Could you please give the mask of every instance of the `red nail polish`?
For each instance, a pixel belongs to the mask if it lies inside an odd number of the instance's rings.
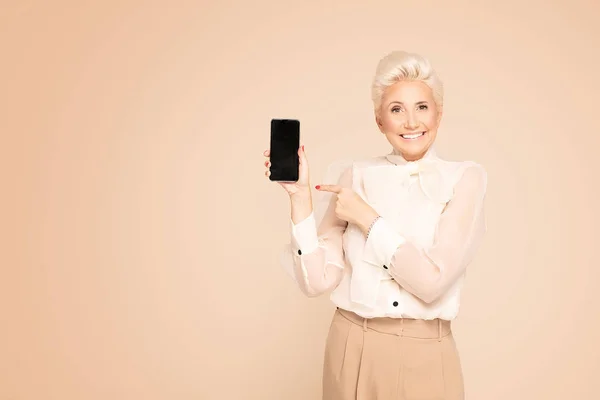
[[[317,190],[320,189],[320,185],[316,185],[315,187]]]
[[[302,145],[302,149],[304,152],[304,145]]]

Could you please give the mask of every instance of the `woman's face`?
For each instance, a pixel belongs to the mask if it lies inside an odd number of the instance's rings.
[[[432,90],[424,83],[420,81],[400,81],[387,88],[384,92],[380,108],[376,114],[376,121],[381,132],[385,134],[387,139],[396,151],[409,161],[420,159],[434,142],[442,114],[442,109],[437,107],[434,101]]]

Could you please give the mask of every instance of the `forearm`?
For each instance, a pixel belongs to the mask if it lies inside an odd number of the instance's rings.
[[[483,209],[483,204],[487,180],[485,170],[478,167],[467,169],[459,182],[455,187],[455,195],[439,218],[432,243],[427,246],[422,246],[401,234],[384,218],[375,223],[365,245],[365,260],[379,267],[387,270],[397,283],[409,292],[428,303],[435,301],[447,291],[463,274],[467,266],[471,261],[486,231],[485,215]]]
[[[399,285],[409,292],[427,303],[432,302],[439,297],[453,277],[448,276],[448,270],[444,271],[440,268],[439,257],[435,259],[430,258],[428,252],[405,238],[391,227],[386,220],[380,220],[375,223],[372,231],[367,240],[365,251],[365,255],[368,261],[387,271]],[[459,272],[457,268],[450,268],[450,270]]]
[[[302,292],[309,297],[314,297],[328,292],[336,287],[339,283],[343,274],[343,266],[339,264],[335,264],[327,261],[327,249],[324,247],[319,247],[310,254],[302,255],[293,254],[294,262],[293,266],[295,278]]]
[[[298,192],[290,196],[291,210],[291,218],[293,223],[296,224],[306,219],[313,211],[312,197],[310,189],[305,190],[307,191]]]
[[[335,206],[334,198],[331,202],[328,215],[324,218],[318,232],[313,212],[313,207],[310,193],[301,193],[291,196],[291,234],[291,249],[294,260],[293,269],[296,280],[304,293],[311,297],[327,292],[337,286],[341,279],[344,266],[344,262],[342,246],[342,236],[346,223],[335,218],[333,211]]]
[[[356,224],[364,235],[366,236],[369,234],[369,230],[376,221],[380,216],[375,210],[370,207],[364,211],[357,220]]]

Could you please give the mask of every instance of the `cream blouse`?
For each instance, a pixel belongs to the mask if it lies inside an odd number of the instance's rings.
[[[350,187],[378,212],[381,217],[374,224],[367,239],[358,227],[337,218],[335,214],[336,195],[333,195],[321,221],[317,224],[314,213],[296,225],[291,222],[291,242],[284,248],[282,263],[304,294],[311,297],[331,292],[330,297],[335,305],[367,318],[385,317],[452,320],[457,316],[466,267],[472,260],[486,230],[484,204],[487,182],[487,173],[481,165],[471,161],[456,162],[440,159],[432,145],[423,158],[417,161],[407,161],[401,155],[392,153],[382,156],[354,162],[343,173],[338,182],[341,186]]]

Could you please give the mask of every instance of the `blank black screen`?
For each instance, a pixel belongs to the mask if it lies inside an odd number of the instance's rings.
[[[298,120],[288,119],[271,119],[271,137],[270,160],[271,164],[270,171],[271,172],[270,179],[273,181],[298,181],[298,171],[299,163],[298,154],[300,135],[300,125]]]

